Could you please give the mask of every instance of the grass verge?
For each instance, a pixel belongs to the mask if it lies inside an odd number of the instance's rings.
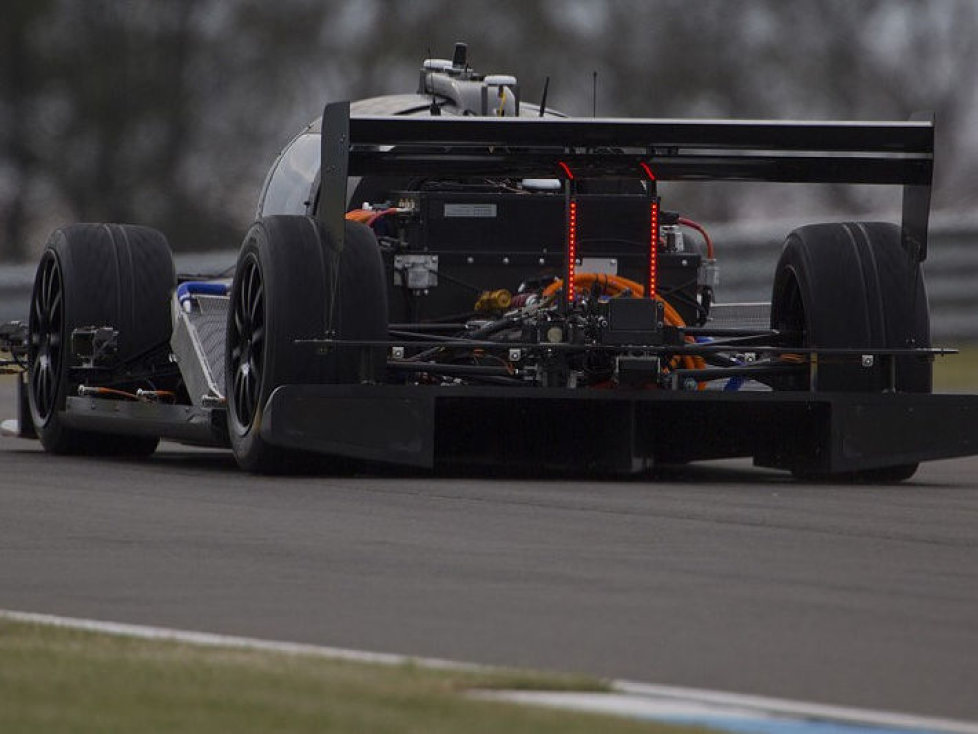
[[[389,666],[333,660],[311,656],[151,641],[4,620],[0,622],[0,731],[61,732],[232,732],[411,732],[536,733],[557,732],[661,733],[694,731],[686,728],[471,699],[463,694],[472,689],[605,690],[605,685],[595,679],[516,672],[468,672],[433,670],[412,665]]]
[[[978,344],[967,344],[959,347],[960,353],[958,354],[935,358],[934,367],[934,392],[973,392],[978,391]]]

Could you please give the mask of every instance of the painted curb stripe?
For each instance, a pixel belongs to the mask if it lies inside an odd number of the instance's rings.
[[[978,734],[978,723],[935,717],[918,716],[910,714],[813,703],[745,694],[642,683],[629,681],[615,681],[614,690],[639,696],[664,699],[694,700],[705,704],[732,707],[765,712],[773,716],[781,716],[811,720],[821,720],[903,730],[915,730],[931,732],[954,732],[962,734]]]
[[[700,726],[741,734],[920,734],[925,733],[978,734],[978,723],[827,705],[716,691],[614,680],[609,682],[613,692],[608,694],[522,691],[484,691],[474,693],[476,697],[622,716],[692,726]],[[285,642],[151,626],[121,623],[0,609],[0,619],[101,633],[110,635],[211,647],[230,647],[392,666],[412,665],[429,669],[473,672],[498,671],[502,668],[441,659],[372,652],[309,644]]]
[[[561,692],[515,691],[485,691],[478,694],[479,698],[614,715],[680,725],[702,727],[740,734],[933,734],[938,732],[967,731],[969,725],[956,722],[950,728],[945,721],[900,716],[904,721],[902,725],[873,723],[870,718],[880,718],[882,712],[865,712],[874,715],[858,719],[859,710],[846,709],[846,720],[824,717],[812,718],[772,712],[757,708],[708,703],[692,698],[663,698],[621,693],[606,694]]]

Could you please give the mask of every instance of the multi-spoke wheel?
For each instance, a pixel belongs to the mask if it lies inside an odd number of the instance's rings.
[[[30,417],[44,448],[54,453],[81,453],[125,455],[145,455],[153,452],[158,442],[157,437],[106,435],[87,431],[78,423],[69,426],[64,415],[68,398],[76,392],[81,379],[70,351],[70,336],[77,327],[108,326],[119,331],[117,360],[121,365],[166,345],[170,335],[169,297],[176,282],[168,244],[161,233],[144,227],[112,224],[77,224],[55,230],[45,247],[36,274],[29,313],[29,347],[28,398]]]
[[[64,336],[64,298],[62,277],[57,257],[50,249],[43,255],[38,271],[36,292],[32,300],[29,321],[30,340],[29,345],[29,385],[31,402],[34,407],[34,423],[47,424],[55,408],[62,368]]]
[[[264,349],[265,317],[264,293],[261,269],[256,255],[249,254],[241,269],[241,285],[235,295],[228,338],[229,359],[230,399],[233,403],[235,415],[242,425],[250,425],[258,412]]]
[[[380,381],[384,368],[383,358],[369,362],[365,373],[358,350],[335,350],[323,356],[296,346],[296,340],[321,338],[328,332],[347,339],[385,339],[387,328],[387,301],[382,262],[374,235],[364,226],[348,222],[342,254],[333,247],[322,225],[316,219],[300,216],[272,216],[258,221],[247,233],[238,258],[231,294],[226,341],[226,379],[229,436],[237,462],[248,471],[276,473],[301,464],[302,455],[268,443],[261,432],[264,409],[270,395],[278,386],[292,384],[353,383],[362,380]]]

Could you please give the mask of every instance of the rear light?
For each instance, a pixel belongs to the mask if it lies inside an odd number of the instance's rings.
[[[566,229],[566,266],[564,277],[566,300],[566,304],[573,304],[576,296],[575,280],[577,248],[578,204],[575,193],[575,176],[568,164],[562,161],[558,161],[558,165],[566,177],[565,185]]]
[[[572,198],[569,203],[568,207],[567,238],[567,270],[565,284],[565,289],[568,303],[573,303],[576,295],[575,280],[577,245],[577,231],[578,203],[576,199]]]
[[[657,293],[659,222],[659,202],[656,189],[656,177],[648,164],[643,161],[640,166],[648,178],[648,184],[647,189],[649,197],[649,241],[648,268],[646,288],[647,298],[654,299]]]
[[[649,259],[648,281],[646,291],[648,298],[655,298],[657,291],[657,260],[659,229],[659,203],[657,198],[653,198],[650,204],[650,226]]]

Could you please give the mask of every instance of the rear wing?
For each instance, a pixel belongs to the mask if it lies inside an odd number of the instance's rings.
[[[321,190],[318,214],[337,244],[342,247],[348,175],[567,177],[569,169],[582,178],[604,176],[641,176],[643,171],[659,181],[708,180],[902,185],[903,189],[902,218],[904,246],[918,262],[926,258],[934,143],[934,121],[932,115],[904,122],[821,122],[722,120],[444,117],[350,117],[349,102],[327,103],[322,120]]]

